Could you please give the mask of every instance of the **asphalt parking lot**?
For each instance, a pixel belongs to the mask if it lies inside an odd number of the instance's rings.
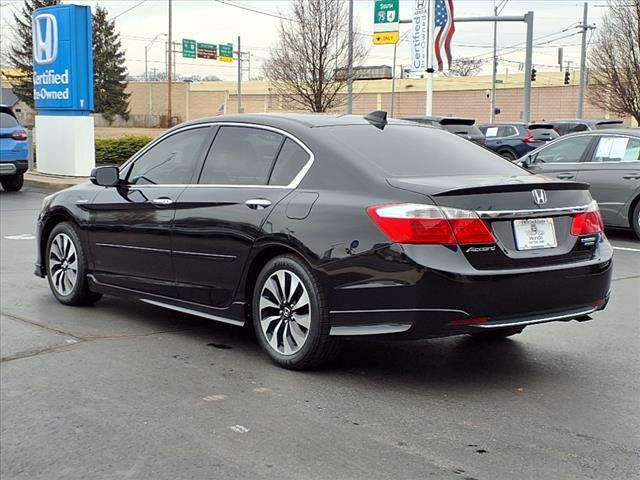
[[[46,281],[33,276],[35,219],[45,193],[27,189],[15,194],[0,193],[1,221],[1,321],[0,474],[3,479],[210,479],[219,478],[344,479],[640,479],[640,244],[628,231],[607,232],[617,251],[611,304],[590,323],[560,323],[531,327],[513,339],[484,345],[463,337],[407,343],[347,342],[337,363],[328,369],[304,373],[285,371],[270,364],[248,331],[137,303],[106,297],[91,308],[62,307],[51,295]]]

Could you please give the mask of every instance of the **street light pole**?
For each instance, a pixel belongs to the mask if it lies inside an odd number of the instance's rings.
[[[495,123],[496,96],[496,82],[498,61],[497,58],[497,21],[494,21],[493,42],[493,55],[492,76],[491,99],[491,106],[490,119],[491,123]],[[497,5],[494,9],[494,16],[497,17],[498,15],[498,9]]]
[[[241,42],[241,38],[242,37],[238,36],[237,41],[238,46],[237,57],[238,62],[237,77],[237,113],[243,113],[242,98],[242,61]]]
[[[145,47],[144,51],[145,63],[145,82],[148,82],[148,51],[152,46],[157,39],[162,36],[166,36],[166,34],[164,33],[158,33]]]
[[[354,7],[353,0],[349,0],[349,8],[348,31],[348,67],[347,90],[347,113],[352,115],[353,89],[353,40],[354,42],[353,33],[353,9]]]
[[[587,24],[588,18],[588,3],[585,2],[583,9],[582,38],[580,72],[580,78],[577,109],[577,118],[583,118],[583,114],[584,98],[586,82],[586,52],[587,32],[589,28]]]
[[[172,51],[173,47],[172,42],[172,0],[168,0],[168,46],[167,73],[168,95],[168,106],[167,110],[168,118],[168,126],[171,127],[172,125]]]

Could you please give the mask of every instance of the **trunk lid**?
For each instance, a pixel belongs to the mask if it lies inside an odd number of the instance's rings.
[[[398,188],[428,196],[437,206],[476,211],[485,221],[498,242],[494,245],[466,245],[461,247],[469,262],[478,269],[498,269],[531,267],[584,260],[591,257],[598,239],[596,234],[581,238],[570,234],[574,214],[589,205],[592,201],[587,184],[565,181],[532,175],[510,177],[496,176],[462,176],[403,178],[388,178],[389,184]],[[526,249],[527,244],[522,241],[523,236],[534,228],[552,231],[556,246],[551,247]],[[534,191],[543,190],[544,202],[536,203]],[[538,193],[537,200],[541,200]]]

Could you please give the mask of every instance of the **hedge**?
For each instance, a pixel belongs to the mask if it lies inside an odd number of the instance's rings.
[[[122,164],[134,154],[148,143],[153,138],[146,136],[124,136],[120,137],[97,138],[95,144],[96,164]]]

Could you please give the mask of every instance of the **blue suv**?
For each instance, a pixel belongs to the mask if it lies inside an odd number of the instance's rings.
[[[5,191],[19,191],[23,185],[23,177],[28,167],[29,147],[27,133],[18,121],[10,107],[4,105],[0,105],[0,183]]]
[[[478,126],[480,130],[485,136],[485,147],[506,158],[512,161],[522,157],[537,148],[553,140],[559,136],[553,129],[552,124],[540,123],[525,124],[523,123],[501,123],[499,124],[490,124]]]

